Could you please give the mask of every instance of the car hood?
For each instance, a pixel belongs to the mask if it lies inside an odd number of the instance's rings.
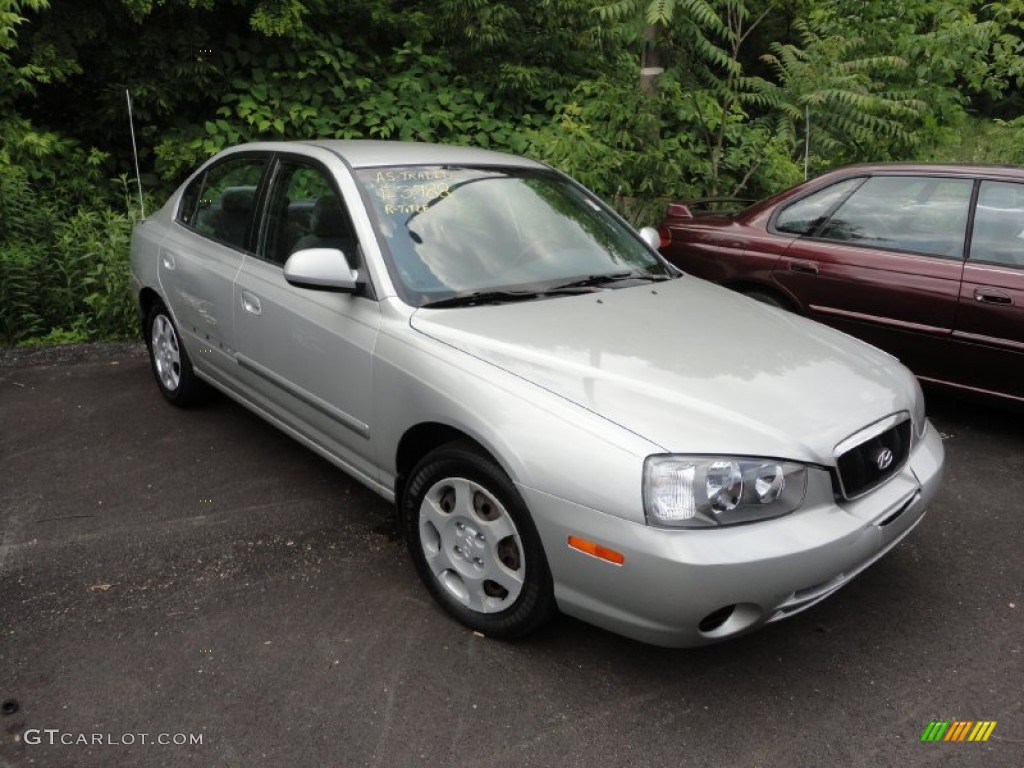
[[[851,337],[795,315],[756,302],[691,276],[667,282],[512,304],[416,311],[410,321],[415,330],[533,383],[643,437],[668,452],[757,455],[833,464],[833,446],[862,427],[896,411],[911,410],[915,390],[909,373],[893,357]]]

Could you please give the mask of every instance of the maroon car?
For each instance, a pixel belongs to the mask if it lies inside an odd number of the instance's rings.
[[[956,165],[886,164],[847,167],[813,179],[734,214],[695,214],[687,204],[669,204],[661,226],[662,252],[669,260],[691,274],[723,284],[759,300],[805,315],[861,338],[897,356],[923,380],[1024,404],[1024,168]]]

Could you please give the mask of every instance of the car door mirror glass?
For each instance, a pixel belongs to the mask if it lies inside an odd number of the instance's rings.
[[[341,292],[356,292],[359,278],[358,272],[351,268],[342,250],[337,248],[309,248],[297,251],[289,256],[284,266],[284,276],[287,282],[298,287]]]

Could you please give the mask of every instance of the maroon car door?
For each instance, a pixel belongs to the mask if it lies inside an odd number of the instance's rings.
[[[983,181],[980,186],[970,244],[969,259],[965,266],[955,333],[958,348],[957,353],[962,361],[961,376],[967,386],[1024,399],[1024,184],[999,181]]]
[[[891,352],[921,376],[943,378],[952,337],[963,269],[964,244],[973,185],[973,179],[914,175],[878,175],[865,178],[811,233],[794,241],[777,264],[772,279],[801,300],[806,314]],[[788,210],[783,208],[774,223],[775,229],[786,232]]]

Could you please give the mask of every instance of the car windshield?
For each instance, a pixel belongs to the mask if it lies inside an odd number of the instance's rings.
[[[418,166],[363,169],[355,173],[372,202],[379,233],[383,234],[391,274],[403,299],[416,307],[457,298],[485,294],[497,301],[502,295],[538,297],[575,283],[577,289],[596,286],[620,287],[640,281],[662,279],[676,274],[652,253],[643,241],[588,192],[556,172],[519,168]]]

